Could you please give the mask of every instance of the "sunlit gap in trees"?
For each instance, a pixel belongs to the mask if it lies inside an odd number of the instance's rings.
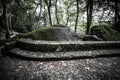
[[[57,10],[58,8],[57,14],[58,18],[59,16],[60,24],[62,24],[66,25],[67,18],[69,17],[69,21],[67,25],[69,27],[73,30],[74,30],[74,29],[76,14],[77,8],[76,10],[76,5],[75,1],[72,2],[74,3],[70,3],[70,1],[67,2],[67,0],[61,1],[62,0],[58,0],[57,5]],[[96,25],[103,21],[107,21],[106,22],[110,20],[112,20],[113,16],[114,16],[114,12],[110,12],[110,11],[109,9],[104,11],[103,9],[105,8],[100,8],[97,10],[93,10],[93,14],[92,18],[93,16],[92,22],[93,20],[92,25],[93,25],[97,24]],[[79,5],[80,9],[79,18],[78,18],[78,32],[82,32],[80,31],[84,29],[82,28],[85,28],[85,24],[87,21],[86,5],[84,1],[83,3]],[[43,6],[39,5],[37,6],[36,4],[35,7],[37,7],[36,11],[36,15],[40,15],[39,14],[42,16],[46,15],[44,14],[47,13],[48,9],[47,11],[47,6],[41,5]],[[55,10],[55,6],[54,6],[56,4],[52,4],[54,5],[51,8],[51,18],[53,22],[53,24],[56,24],[56,17]],[[71,4],[70,5],[68,5],[69,3]],[[47,14],[46,17],[48,18]],[[110,16],[107,15],[110,14]],[[44,24],[44,22],[41,23]],[[83,26],[81,27],[79,27],[79,26]],[[37,0],[36,2],[38,3]]]

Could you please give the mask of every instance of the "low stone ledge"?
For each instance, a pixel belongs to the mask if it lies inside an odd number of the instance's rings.
[[[120,56],[120,50],[119,49],[115,49],[109,50],[110,49],[104,50],[99,50],[85,51],[76,51],[62,52],[51,52],[47,53],[41,52],[34,52],[30,51],[22,50],[18,48],[13,48],[15,49],[11,49],[10,52],[12,55],[17,55],[15,56],[21,57],[25,59],[36,60],[64,60],[77,59],[90,58],[105,57],[116,56]]]
[[[8,50],[16,47],[16,41],[12,41],[14,42],[7,42],[4,46],[6,50]]]
[[[16,46],[24,50],[36,51],[43,52],[54,52],[69,51],[75,51],[84,50],[88,50],[103,49],[113,49],[120,48],[120,41],[41,41],[31,40],[23,39],[19,39],[16,44],[18,45]]]

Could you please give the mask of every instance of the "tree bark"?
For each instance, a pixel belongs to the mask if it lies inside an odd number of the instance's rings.
[[[67,17],[66,26],[68,26],[69,18],[69,9],[68,11],[69,7],[68,5],[67,10]]]
[[[50,7],[48,7],[48,11],[50,24],[52,27],[52,24],[51,13]]]
[[[75,33],[77,30],[78,21],[79,13],[79,2],[80,1],[76,0],[77,4],[77,13],[75,25]]]
[[[6,9],[6,0],[3,0],[3,21],[4,19],[3,23],[4,21],[4,25],[6,32],[6,39],[9,39],[10,37],[9,29],[8,26],[6,14],[7,14]]]
[[[116,0],[115,3],[115,22],[117,22],[119,17],[119,14],[118,11],[119,13],[118,8],[118,0]]]
[[[93,0],[88,0],[87,3],[87,29],[86,34],[89,34],[90,30],[90,28],[92,20],[92,16],[93,6]]]
[[[55,5],[55,14],[57,22],[58,25],[59,23],[59,21],[57,13],[57,4],[58,0],[56,0]]]
[[[45,4],[44,7],[44,24],[45,28],[47,23],[46,22],[46,15],[45,8]]]
[[[51,9],[50,11],[51,5],[51,0],[45,0],[46,6],[47,4],[49,18],[50,25],[52,26],[52,22],[51,15]]]

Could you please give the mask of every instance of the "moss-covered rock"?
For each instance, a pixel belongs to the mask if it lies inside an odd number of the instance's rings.
[[[111,28],[119,32],[120,34],[120,21],[119,21],[115,23],[114,23]]]
[[[102,39],[97,37],[96,35],[87,35],[83,36],[82,40],[87,41],[102,41]]]
[[[68,27],[66,25],[58,24],[54,24],[53,27],[64,27],[62,28]]]
[[[70,31],[70,29],[66,27],[67,28],[55,27],[44,27],[46,28],[41,28],[37,30],[35,30],[31,32],[20,35],[17,36],[12,39],[14,39],[19,38],[17,39],[22,38],[29,38],[35,40],[43,40],[54,41],[69,40],[74,40],[78,39],[78,36],[75,36],[78,34],[74,34],[76,33]]]
[[[100,26],[99,25],[91,27],[90,34],[93,35],[99,36],[97,37],[104,39],[102,40],[107,40],[111,41],[116,40],[114,41],[119,40],[120,40],[120,33],[119,32],[114,30],[108,26],[102,25]]]

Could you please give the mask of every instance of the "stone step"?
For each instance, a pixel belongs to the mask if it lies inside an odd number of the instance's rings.
[[[120,41],[40,41],[23,39],[19,39],[18,41],[17,39],[16,46],[17,47],[18,47],[24,50],[36,51],[43,52],[54,52],[69,51],[73,51],[86,50],[90,50],[105,49],[113,49],[120,48]]]
[[[48,53],[42,52],[35,52],[31,51],[23,50],[19,48],[13,48],[15,49],[10,49],[9,52],[10,54],[8,55],[12,55],[20,58],[34,60],[64,60],[77,59],[92,58],[107,57],[120,56],[120,49],[113,49],[109,50],[111,49],[99,50],[90,50],[86,51],[80,50],[82,51],[76,51],[62,52],[46,52]]]

